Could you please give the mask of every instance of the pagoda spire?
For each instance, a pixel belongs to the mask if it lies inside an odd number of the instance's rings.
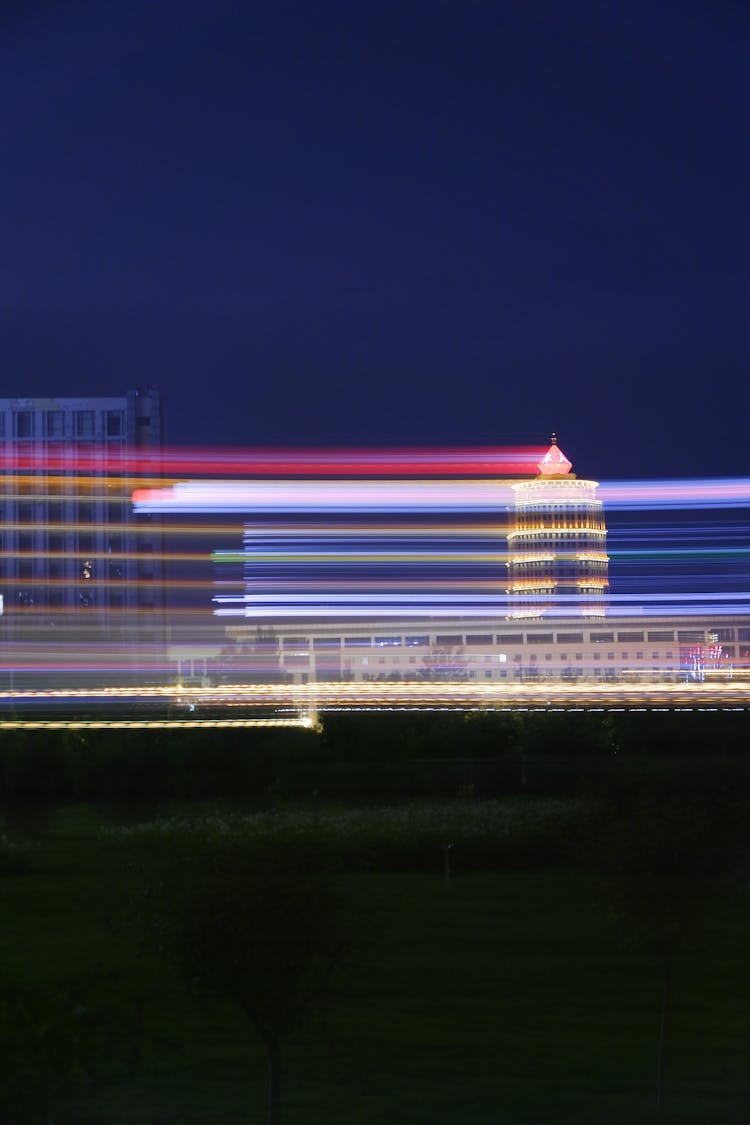
[[[549,448],[537,465],[541,477],[564,477],[571,473],[572,464],[560,448],[557,441],[557,435],[553,432],[551,436],[551,443]]]

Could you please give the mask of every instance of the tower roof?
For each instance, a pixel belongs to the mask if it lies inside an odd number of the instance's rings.
[[[567,476],[572,468],[572,464],[564,454],[558,445],[556,434],[552,433],[551,438],[551,445],[537,465],[541,477],[558,477]]]

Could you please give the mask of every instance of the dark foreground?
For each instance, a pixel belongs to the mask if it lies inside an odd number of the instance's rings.
[[[455,793],[385,802],[300,800],[258,801],[255,811],[189,799],[160,801],[138,789],[73,801],[6,794],[6,832],[1,851],[2,964],[0,971],[2,1121],[76,1123],[254,1122],[267,1120],[267,1048],[255,1019],[265,1004],[280,1007],[302,994],[332,949],[331,972],[318,976],[311,1003],[277,1032],[284,1061],[278,1099],[285,1123],[457,1123],[598,1121],[745,1122],[750,1091],[750,840],[744,760],[735,748],[721,769],[693,755],[615,773],[555,761],[546,772],[513,751],[500,769],[394,771],[398,785],[420,786],[426,777]],[[476,792],[482,783],[509,788],[508,794]],[[127,826],[156,816],[156,826],[143,831]]]

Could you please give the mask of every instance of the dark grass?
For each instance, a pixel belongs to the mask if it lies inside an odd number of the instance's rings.
[[[658,963],[621,922],[617,890],[609,879],[573,867],[474,872],[457,869],[447,889],[439,855],[433,872],[366,872],[341,876],[362,935],[338,979],[328,1011],[299,1035],[288,1051],[285,1108],[288,1125],[398,1122],[479,1125],[501,1122],[745,1122],[750,1094],[750,896],[738,883],[726,883],[698,902],[699,923],[676,957],[666,1059],[665,1108],[656,1118],[654,1080],[661,980]],[[1,881],[3,978],[43,990],[99,970],[112,971],[124,1003],[142,996],[146,1014],[137,1073],[114,1072],[90,1089],[79,1087],[54,1115],[59,1123],[255,1122],[265,1120],[264,1057],[243,1016],[229,1004],[186,990],[155,961],[139,956],[110,913],[113,902],[126,900],[128,873],[120,868],[121,858],[100,845],[98,817],[87,807],[59,811],[35,852],[31,869]]]

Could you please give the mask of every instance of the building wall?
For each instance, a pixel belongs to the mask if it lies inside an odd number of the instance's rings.
[[[0,684],[4,664],[15,669],[16,678],[59,662],[73,667],[82,646],[87,652],[82,662],[96,665],[96,645],[101,645],[102,664],[119,662],[113,648],[103,655],[107,643],[119,647],[122,665],[135,666],[149,646],[164,646],[163,584],[160,524],[135,518],[131,504],[132,480],[117,461],[126,447],[159,448],[162,438],[160,394],[151,389],[117,396],[0,399],[0,507],[1,521],[0,590],[3,602]]]
[[[658,617],[645,619],[611,618],[601,621],[568,619],[523,625],[496,619],[433,622],[415,621],[368,626],[361,624],[345,629],[331,625],[304,628],[283,626],[259,640],[250,629],[231,628],[227,631],[233,641],[215,661],[207,661],[206,672],[215,678],[252,680],[260,671],[297,682],[340,679],[365,682],[383,680],[467,679],[503,682],[612,681],[634,678],[674,680],[703,678],[706,674],[730,676],[738,669],[750,665],[750,618]]]
[[[606,530],[602,503],[596,499],[597,483],[572,477],[542,478],[513,485],[515,504],[512,524],[508,533],[508,579],[509,615],[520,618],[540,618],[558,611],[560,606],[568,604],[570,612],[592,617],[603,616],[606,608],[605,596],[608,586],[608,557],[606,553]]]

